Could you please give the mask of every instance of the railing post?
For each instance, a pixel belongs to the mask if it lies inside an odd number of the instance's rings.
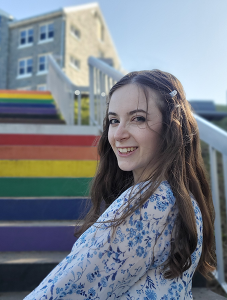
[[[216,246],[217,268],[217,275],[219,283],[222,284],[225,282],[224,271],[223,252],[222,243],[222,239],[221,218],[220,212],[219,193],[218,180],[217,165],[216,150],[211,146],[209,144],[210,164],[210,173],[211,179],[212,195],[215,211],[215,236]]]
[[[79,93],[78,96],[78,125],[81,125],[81,93]]]
[[[89,124],[92,125],[94,124],[94,70],[93,66],[89,64],[89,86],[90,84],[89,91],[89,107],[90,119]]]
[[[223,155],[223,165],[224,181],[224,189],[225,195],[226,211],[226,219],[227,217],[227,155]]]

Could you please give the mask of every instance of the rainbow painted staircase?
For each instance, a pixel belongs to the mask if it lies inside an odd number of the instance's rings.
[[[50,92],[45,91],[30,91],[8,90],[0,90],[0,123],[22,123],[45,124],[65,124],[65,122],[62,118],[56,106],[56,104]]]
[[[69,135],[47,134],[0,134],[0,244],[0,292],[15,291],[29,291],[35,288],[54,267],[59,262],[69,253],[76,239],[73,235],[75,223],[84,207],[89,188],[89,184],[95,172],[97,163],[97,149],[94,145],[97,137],[93,135]]]

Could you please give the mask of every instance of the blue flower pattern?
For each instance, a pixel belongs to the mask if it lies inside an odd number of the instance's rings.
[[[146,201],[141,209],[137,210],[122,223],[115,231],[106,224],[96,223],[85,231],[81,237],[77,240],[68,256],[54,268],[35,290],[28,295],[24,300],[98,300],[112,299],[131,300],[160,300],[194,299],[191,292],[192,278],[199,261],[202,250],[203,232],[202,215],[195,199],[191,196],[195,214],[198,237],[198,241],[196,249],[192,255],[192,266],[180,276],[171,280],[164,278],[162,265],[167,260],[174,237],[174,224],[179,210],[175,204],[175,198],[167,181],[163,181],[152,196]],[[123,214],[127,207],[127,202],[130,192],[134,195],[141,186],[137,185],[134,191],[130,188],[114,201],[97,221],[110,220],[115,216]]]

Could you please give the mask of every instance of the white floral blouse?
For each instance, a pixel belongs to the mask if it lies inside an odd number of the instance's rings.
[[[196,249],[191,256],[192,260],[192,266],[180,276],[171,280],[164,279],[162,271],[162,265],[168,257],[174,224],[178,211],[172,191],[167,181],[163,181],[153,195],[146,201],[141,210],[137,210],[120,225],[112,237],[112,229],[105,224],[95,224],[86,230],[75,243],[70,254],[52,270],[36,289],[23,300],[56,300],[60,299],[69,300],[103,300],[107,299],[136,300],[140,299],[145,300],[151,299],[158,300],[193,299],[191,291],[192,277],[199,261],[202,249],[203,233],[202,216],[196,201],[192,198],[197,227],[198,241]],[[120,214],[118,209],[126,206],[131,187],[116,199],[100,217],[97,221],[112,219],[116,214]]]

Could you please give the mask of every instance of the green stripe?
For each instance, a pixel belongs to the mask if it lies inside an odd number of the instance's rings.
[[[93,178],[0,178],[0,197],[43,197],[47,196],[51,197],[51,196],[55,197],[62,196],[88,196],[89,192],[89,185],[92,179]]]
[[[33,99],[35,100],[29,99],[12,99],[4,98],[0,98],[0,103],[26,103],[43,104],[50,104],[55,103],[54,100],[50,99],[51,100],[45,100]]]

